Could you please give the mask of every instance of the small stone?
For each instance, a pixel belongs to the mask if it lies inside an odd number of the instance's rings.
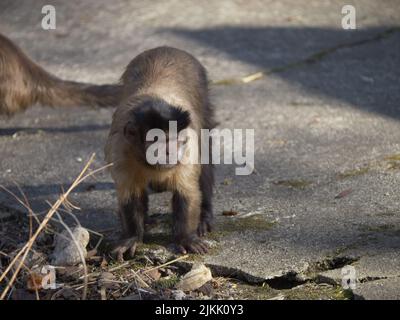
[[[202,293],[205,296],[211,297],[214,291],[214,290],[213,286],[211,282],[208,282],[199,288],[198,287],[198,291]]]
[[[186,294],[181,290],[172,290],[171,293],[171,298],[175,300],[184,300],[186,298]]]
[[[56,244],[52,256],[52,264],[60,266],[71,265],[76,265],[82,261],[81,253],[85,259],[87,255],[86,247],[88,243],[90,238],[89,233],[85,228],[79,227],[74,227],[71,231],[74,238],[76,242],[73,240],[67,230],[63,231],[62,233],[57,235],[55,242]]]

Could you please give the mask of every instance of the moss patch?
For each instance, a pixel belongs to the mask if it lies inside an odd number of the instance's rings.
[[[144,248],[152,249],[156,249],[160,247],[161,246],[167,246],[171,243],[172,239],[172,238],[171,234],[163,233],[159,233],[155,234],[145,234],[144,237],[144,244],[140,245]]]
[[[278,295],[280,293],[275,290],[271,288],[266,284],[265,284],[258,286],[241,283],[237,283],[236,287],[238,291],[238,296],[242,299],[261,300],[265,300],[270,299]]]
[[[167,277],[161,278],[155,282],[155,285],[157,288],[168,289],[172,288],[179,282],[179,278],[176,274],[172,275]]]
[[[396,161],[389,161],[388,164],[388,169],[391,170],[399,170],[400,168],[400,162]]]
[[[313,283],[307,283],[291,289],[277,290],[271,288],[266,283],[260,286],[252,285],[241,283],[237,283],[235,289],[237,292],[234,299],[241,299],[264,300],[273,299],[280,295],[283,300],[348,300],[353,299],[353,293],[349,290],[343,290],[340,286],[326,285],[321,285]]]
[[[234,218],[230,217],[226,217],[217,227],[217,231],[226,232],[241,232],[249,230],[258,231],[262,231],[269,230],[275,223],[268,221],[264,216],[260,215],[252,215],[252,216],[240,218],[241,217]]]
[[[312,182],[306,180],[298,179],[294,179],[292,180],[284,180],[274,181],[273,184],[287,187],[295,189],[304,189],[312,184]]]
[[[345,290],[339,286],[323,285],[319,285],[310,283],[288,290],[284,291],[285,298],[289,300],[349,300],[353,298],[353,293],[349,290]]]
[[[400,154],[395,154],[385,157],[385,160],[390,161],[400,161]]]
[[[336,176],[340,179],[345,179],[362,175],[367,173],[370,169],[369,167],[362,167],[364,168],[359,168],[351,170],[346,171],[342,173],[340,173]]]

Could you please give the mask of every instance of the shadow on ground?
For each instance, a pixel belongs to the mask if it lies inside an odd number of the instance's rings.
[[[216,28],[197,30],[179,29],[159,30],[160,33],[172,33],[215,49],[224,53],[232,59],[241,61],[256,66],[261,71],[270,71],[292,84],[300,86],[311,93],[323,95],[340,100],[364,111],[373,112],[398,119],[400,118],[400,92],[398,84],[400,80],[400,27],[383,27],[369,28],[352,31],[347,30],[315,28],[271,27],[264,28],[254,27],[235,27],[225,26]],[[307,72],[302,72],[305,66],[316,65],[319,77],[307,77]],[[289,72],[293,69],[301,69],[294,72]],[[383,41],[392,41],[384,45]]]
[[[79,126],[57,127],[20,127],[0,128],[0,136],[12,136],[15,134],[21,133],[25,135],[34,134],[42,131],[46,133],[77,133],[84,132],[99,131],[109,129],[109,125],[87,124],[89,125]]]

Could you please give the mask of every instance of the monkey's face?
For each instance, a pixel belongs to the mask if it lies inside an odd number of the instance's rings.
[[[136,108],[127,122],[124,128],[124,136],[128,141],[137,159],[146,165],[159,169],[170,169],[180,164],[184,156],[188,146],[189,136],[186,130],[190,123],[189,113],[169,105],[164,102],[155,106],[154,102],[137,108]]]
[[[188,137],[185,131],[182,131],[177,134],[176,132],[162,131],[154,131],[156,136],[152,135],[152,131],[148,131],[148,134],[146,136],[145,146],[146,154],[146,161],[148,165],[154,166],[160,169],[167,169],[172,168],[180,164],[183,158],[187,148],[188,144]]]

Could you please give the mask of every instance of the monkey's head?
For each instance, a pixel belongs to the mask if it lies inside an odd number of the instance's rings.
[[[163,100],[150,97],[141,101],[132,108],[125,125],[123,129],[124,138],[128,141],[137,159],[146,165],[159,169],[169,169],[179,164],[186,150],[188,139],[185,128],[186,130],[189,126],[191,122],[189,111],[185,111],[180,108],[169,104]]]

